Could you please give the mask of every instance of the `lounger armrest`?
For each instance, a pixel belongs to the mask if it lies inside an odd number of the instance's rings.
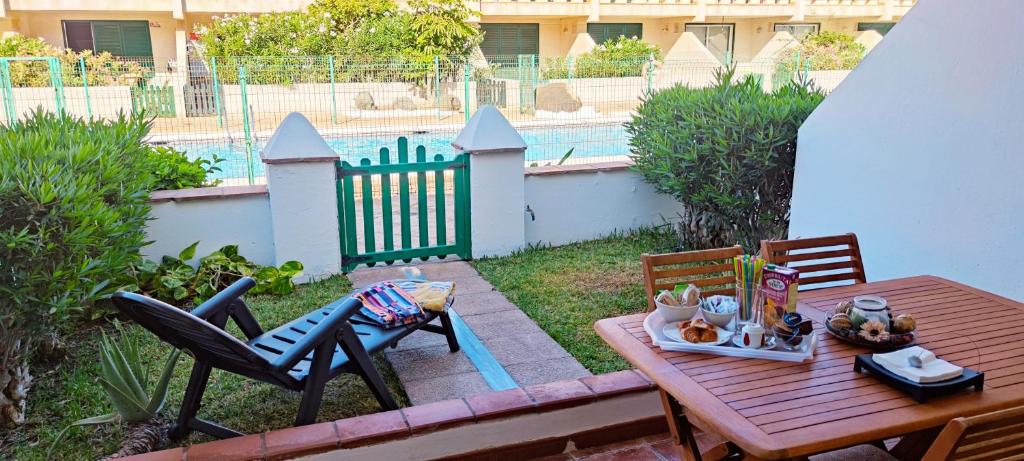
[[[278,372],[285,372],[290,369],[311,351],[324,341],[336,341],[337,333],[345,326],[348,319],[362,307],[362,303],[358,300],[350,297],[340,301],[338,307],[311,329],[305,335],[273,361],[272,365]]]
[[[191,314],[208,321],[213,316],[239,298],[256,285],[255,280],[250,277],[243,277],[215,295],[190,312]]]

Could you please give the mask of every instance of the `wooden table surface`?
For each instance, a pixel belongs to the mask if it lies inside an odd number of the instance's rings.
[[[924,276],[831,288],[800,293],[798,312],[813,319],[819,340],[814,361],[795,363],[666,351],[654,346],[641,325],[646,313],[601,320],[594,327],[614,349],[676,399],[703,429],[716,432],[751,455],[765,459],[793,458],[941,426],[953,418],[1024,404],[1024,304],[938,277]],[[935,352],[937,356],[962,366],[985,372],[985,389],[981,392],[969,391],[920,404],[865,372],[859,375],[853,371],[854,356],[868,350],[838,341],[823,329],[824,312],[841,300],[862,294],[876,294],[885,297],[895,312],[912,314],[917,322],[918,344]]]

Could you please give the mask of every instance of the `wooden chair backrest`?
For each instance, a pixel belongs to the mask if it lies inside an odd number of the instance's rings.
[[[856,235],[852,233],[842,235],[788,240],[762,240],[761,245],[761,257],[774,264],[782,265],[799,270],[799,290],[815,289],[814,285],[833,282],[851,281],[855,284],[867,282]]]
[[[1020,406],[975,416],[956,418],[948,423],[933,443],[922,459],[924,461],[976,460],[980,461],[1017,460],[1024,459],[1024,406]]]
[[[643,254],[641,260],[643,268],[645,289],[649,312],[655,308],[654,297],[662,290],[671,290],[678,284],[693,284],[701,288],[702,295],[735,295],[735,273],[732,259],[743,254],[742,246],[715,249],[653,255]]]
[[[255,350],[220,328],[188,312],[154,299],[134,293],[118,292],[111,297],[115,307],[123,314],[176,348],[186,350],[199,359],[208,360],[214,367],[249,375],[269,373],[271,368],[269,361]]]

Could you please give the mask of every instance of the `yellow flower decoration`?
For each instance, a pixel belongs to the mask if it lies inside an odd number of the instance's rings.
[[[877,320],[872,320],[864,322],[861,326],[861,329],[858,334],[866,340],[874,342],[882,342],[889,339],[889,333],[886,329],[884,324]]]

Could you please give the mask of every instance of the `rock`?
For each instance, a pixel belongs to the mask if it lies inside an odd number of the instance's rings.
[[[369,92],[364,91],[359,93],[355,97],[355,107],[360,110],[373,110],[377,109],[374,100],[372,96]]]
[[[393,109],[410,111],[415,110],[419,107],[416,102],[412,97],[403,96],[395,99],[395,100],[392,106]]]
[[[442,96],[441,108],[446,109],[453,111],[460,111],[462,108],[462,103],[460,99],[450,94]]]
[[[536,109],[551,112],[577,112],[582,106],[581,101],[574,95],[569,90],[565,83],[550,83],[536,89]]]

